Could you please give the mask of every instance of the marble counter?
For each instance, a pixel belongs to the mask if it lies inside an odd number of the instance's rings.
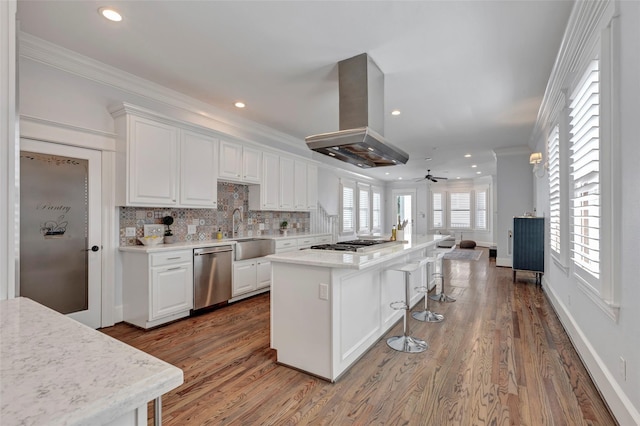
[[[183,374],[180,369],[99,332],[26,298],[18,298],[0,301],[0,424],[5,425],[98,425],[107,424],[141,407],[147,408],[145,404],[183,383]]]
[[[146,246],[142,245],[130,246],[123,246],[119,247],[119,251],[129,252],[148,253],[152,253],[177,250],[198,248],[211,247],[223,245],[231,245],[235,244],[236,240],[241,240],[245,238],[261,238],[278,240],[285,239],[292,239],[326,235],[326,233],[303,233],[299,234],[291,234],[287,236],[268,236],[246,237],[239,237],[235,239],[209,240],[183,242],[167,244],[160,244],[156,246]]]
[[[369,253],[361,254],[350,252],[311,249],[295,251],[271,255],[267,257],[273,262],[287,263],[303,265],[326,267],[331,268],[355,269],[359,270],[368,268],[386,262],[390,260],[424,248],[436,245],[438,241],[448,238],[448,235],[436,235],[410,236],[406,243],[399,243],[393,246],[383,248]]]

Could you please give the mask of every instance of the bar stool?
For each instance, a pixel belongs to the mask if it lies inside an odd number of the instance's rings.
[[[434,263],[438,261],[438,257],[428,257],[424,259],[427,266],[427,283],[423,286],[415,287],[415,290],[425,294],[424,301],[424,311],[412,312],[412,317],[418,321],[427,322],[440,322],[444,320],[444,316],[442,314],[434,313],[428,309],[428,299],[429,285],[432,277],[438,280],[438,276],[442,279],[442,274],[431,272],[432,267],[436,267]]]
[[[429,346],[426,342],[408,335],[407,324],[407,318],[410,307],[410,277],[411,273],[417,270],[423,265],[419,262],[393,265],[388,269],[399,271],[404,273],[405,281],[405,300],[390,303],[390,307],[397,310],[404,309],[403,324],[403,335],[391,337],[387,339],[387,345],[397,351],[409,353],[417,353],[425,351]]]
[[[454,302],[457,300],[450,296],[445,293],[445,285],[444,272],[442,266],[443,258],[444,254],[440,253],[437,257],[440,262],[441,268],[440,267],[441,273],[434,274],[435,277],[441,281],[441,293],[428,296],[432,300],[442,302]]]

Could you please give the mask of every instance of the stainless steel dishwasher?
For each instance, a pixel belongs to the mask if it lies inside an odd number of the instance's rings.
[[[194,249],[194,310],[198,310],[227,302],[232,296],[232,245],[226,245],[224,246],[218,246]]]

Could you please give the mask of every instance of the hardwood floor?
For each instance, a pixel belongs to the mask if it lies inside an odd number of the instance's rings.
[[[165,425],[295,425],[299,424],[358,425],[616,425],[542,291],[534,286],[534,275],[520,274],[514,285],[510,268],[497,268],[485,249],[479,261],[444,261],[449,293],[458,299],[453,303],[430,302],[430,309],[445,315],[443,323],[423,323],[409,319],[411,334],[427,340],[431,347],[421,355],[400,353],[388,348],[383,338],[334,384],[276,364],[274,351],[269,348],[269,294],[261,295],[200,316],[190,318],[146,332],[122,323],[101,331],[183,369],[186,383],[163,397],[163,420]],[[386,336],[401,334],[401,320]]]

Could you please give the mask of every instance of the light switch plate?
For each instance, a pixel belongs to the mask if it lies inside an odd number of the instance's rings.
[[[134,227],[126,227],[125,230],[125,236],[128,237],[135,237],[136,235],[136,228]]]
[[[197,228],[196,225],[188,225],[188,234],[195,234],[197,232]]]

